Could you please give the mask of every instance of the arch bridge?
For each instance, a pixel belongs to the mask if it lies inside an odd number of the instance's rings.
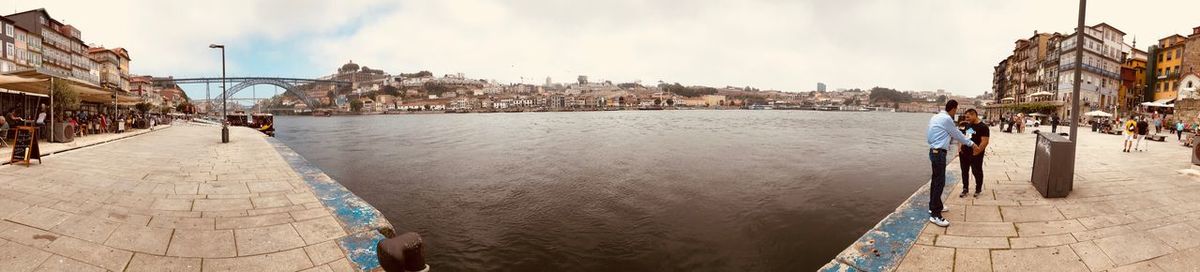
[[[224,97],[228,96],[230,97],[247,88],[256,85],[270,85],[277,86],[284,89],[286,93],[290,93],[298,98],[311,108],[315,108],[319,105],[319,100],[310,96],[305,92],[297,87],[318,84],[328,84],[336,86],[351,86],[351,82],[347,81],[314,79],[289,78],[271,77],[227,77],[224,82],[233,85],[213,99],[220,100]],[[222,78],[218,77],[213,78],[156,78],[152,80],[156,83],[165,84],[175,84],[179,85],[188,84],[218,84],[222,83]]]

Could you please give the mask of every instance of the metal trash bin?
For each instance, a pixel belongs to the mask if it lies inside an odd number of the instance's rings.
[[[1056,134],[1048,132],[1039,132],[1035,147],[1033,167],[1031,180],[1032,184],[1043,197],[1050,198],[1066,197],[1073,188],[1074,156],[1074,147],[1068,139]]]

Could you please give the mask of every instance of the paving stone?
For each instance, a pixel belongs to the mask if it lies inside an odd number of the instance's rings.
[[[292,205],[291,201],[287,197],[283,195],[278,195],[276,196],[264,196],[251,198],[253,204],[256,209],[271,208],[290,206]]]
[[[966,216],[965,220],[973,222],[999,222],[1003,221],[1002,217],[999,210],[999,206],[987,206],[969,205],[965,207]]]
[[[992,271],[990,251],[986,249],[969,249],[961,248],[955,250],[955,271],[969,271],[988,272]]]
[[[1181,250],[1200,246],[1200,230],[1198,230],[1186,223],[1180,223],[1149,230],[1148,232],[1159,239],[1165,242],[1173,248],[1177,250]]]
[[[177,229],[174,233],[167,252],[167,256],[188,257],[216,258],[227,257],[233,257],[237,256],[233,230],[189,230]]]
[[[129,225],[121,225],[105,243],[105,245],[126,250],[154,254],[160,255],[165,254],[172,236],[174,229],[159,228]]]
[[[910,250],[909,254],[902,260],[896,270],[897,271],[952,271],[954,263],[954,249],[950,248],[926,246],[920,245],[914,245]]]
[[[239,256],[255,255],[265,253],[276,252],[305,246],[305,242],[294,229],[291,225],[287,224],[273,226],[235,230],[236,242]]]
[[[1165,243],[1145,232],[1135,232],[1127,234],[1094,240],[1095,244],[1101,248],[1117,265],[1126,265],[1146,260],[1175,252],[1172,248]]]
[[[31,208],[24,209],[14,214],[8,219],[11,221],[44,230],[49,230],[66,220],[70,215],[69,213],[42,207],[29,207]]]
[[[188,229],[211,230],[215,229],[215,218],[185,218],[160,216],[158,217],[154,217],[149,223],[149,227],[179,229]]]
[[[157,210],[185,211],[189,211],[192,209],[193,199],[179,199],[161,198],[154,201],[150,208]]]
[[[946,228],[946,234],[960,236],[997,236],[1002,237],[1013,236],[1017,236],[1017,232],[1013,224],[1008,222],[955,222],[954,224]]]
[[[1011,247],[1015,249],[1016,248],[1049,247],[1058,246],[1071,244],[1076,242],[1076,241],[1071,234],[1059,234],[1057,235],[1022,237],[1016,237],[1010,238]]]
[[[255,193],[270,192],[287,191],[292,190],[295,188],[287,182],[281,181],[272,181],[270,182],[251,182],[246,184],[250,192]]]
[[[0,198],[0,219],[6,219],[10,217],[20,211],[29,207],[30,205],[19,201],[8,199]]]
[[[1147,261],[1118,267],[1113,269],[1107,270],[1109,272],[1167,272],[1151,262]]]
[[[136,253],[133,257],[126,272],[156,272],[160,271],[181,272],[197,272],[201,271],[201,259],[197,258],[189,258],[149,255],[142,253]]]
[[[235,271],[258,272],[283,271],[296,271],[312,267],[313,265],[309,260],[302,248],[295,249],[281,252],[243,257],[231,258],[205,259],[203,263],[203,271]]]
[[[296,230],[301,236],[307,244],[314,244],[348,235],[337,220],[332,217],[323,217],[321,218],[292,223]]]
[[[1087,267],[1072,250],[1069,246],[1059,246],[1055,247],[1021,249],[1001,250],[993,250],[991,253],[994,271],[999,272],[1010,272],[1057,271],[1090,271]]]
[[[304,193],[288,194],[285,196],[294,204],[303,204],[307,203],[318,202],[318,200],[313,193],[309,192]]]
[[[1081,232],[1087,230],[1077,220],[1061,220],[1059,221],[1025,222],[1015,224],[1017,228],[1019,236],[1024,237],[1044,235],[1050,235],[1063,234],[1075,232]]]
[[[279,213],[277,214],[271,214],[256,216],[235,217],[221,218],[216,218],[216,223],[215,225],[217,229],[246,228],[249,228],[282,224],[293,222],[292,217],[286,213]]]
[[[305,247],[304,249],[312,263],[317,264],[325,264],[335,260],[346,256],[339,245],[333,241],[328,241]]]
[[[963,248],[1003,249],[1005,248],[1009,248],[1009,242],[1007,237],[987,237],[965,236],[939,235],[935,241],[935,245],[940,247]]]
[[[1126,226],[1113,226],[1104,228],[1072,233],[1076,240],[1080,241],[1084,241],[1097,239],[1101,238],[1114,236],[1132,232],[1134,231]]]
[[[61,237],[46,247],[47,251],[57,254],[89,264],[101,267],[105,269],[116,271],[122,271],[125,267],[132,255],[130,251],[119,250],[78,239],[69,237]]]
[[[329,263],[327,266],[331,268],[335,272],[356,272],[358,269],[351,264],[347,259],[343,258]]]
[[[297,221],[302,221],[314,218],[333,215],[325,208],[318,208],[316,209],[309,209],[289,212],[293,219]]]
[[[232,199],[198,199],[194,200],[193,211],[223,211],[238,210],[244,212],[244,210],[253,209],[254,207],[250,200],[245,198],[236,198]]]
[[[105,269],[74,260],[61,256],[56,255],[44,261],[34,272],[66,271],[77,272],[102,272],[106,271]]]
[[[5,242],[0,239],[0,271],[31,271],[53,255],[52,254],[35,248],[11,242]]]
[[[5,221],[0,221],[0,230],[0,237],[9,241],[32,247],[43,248],[61,237],[61,235]]]
[[[1047,221],[1062,220],[1066,218],[1053,206],[1004,206],[1000,207],[1001,213],[1005,221],[1010,222],[1028,222]]]
[[[1100,271],[1115,267],[1112,261],[1093,241],[1087,241],[1071,244],[1070,246],[1076,254],[1092,271]]]
[[[103,243],[108,237],[120,224],[118,223],[98,218],[84,215],[72,215],[62,223],[52,229],[52,232],[78,238],[95,243]]]

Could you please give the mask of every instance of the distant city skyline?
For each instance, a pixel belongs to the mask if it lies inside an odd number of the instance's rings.
[[[219,55],[206,46],[214,42],[228,45],[230,75],[308,77],[326,76],[348,60],[395,74],[429,69],[437,75],[463,72],[471,77],[517,83],[541,84],[544,78],[573,79],[579,75],[616,82],[678,82],[689,85],[741,86],[788,91],[812,91],[816,82],[826,83],[828,89],[886,87],[902,90],[945,90],[964,95],[978,95],[990,90],[992,66],[1011,51],[1012,42],[1036,32],[1072,32],[1076,1],[1042,1],[967,2],[938,1],[774,2],[744,1],[701,3],[617,1],[589,2],[553,1],[522,1],[507,3],[480,1],[258,1],[251,4],[229,0],[186,2],[136,0],[79,2],[42,0],[0,3],[6,13],[43,8],[87,33],[85,39],[99,46],[128,48],[132,54],[132,73],[160,76],[213,76],[219,74]],[[1098,0],[1089,2],[1088,25],[1104,22],[1120,27],[1143,48],[1170,34],[1185,33],[1200,23],[1188,15],[1200,5],[1192,1],[1172,1],[1150,5],[1133,5],[1125,1]],[[187,86],[190,96],[203,95],[203,87]],[[1150,21],[1140,14],[1156,14]]]

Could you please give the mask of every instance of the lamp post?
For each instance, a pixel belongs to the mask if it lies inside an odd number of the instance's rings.
[[[1071,112],[1071,125],[1069,137],[1072,144],[1073,148],[1077,147],[1077,131],[1080,113],[1080,97],[1082,65],[1084,50],[1085,21],[1086,0],[1080,0],[1079,6],[1077,27],[1076,32],[1075,53],[1073,89],[1071,96],[1072,109]]]
[[[222,143],[229,143],[229,134],[227,118],[227,96],[225,66],[225,46],[218,44],[210,44],[210,48],[221,48],[222,64],[222,83],[221,87],[222,91],[221,97],[222,99],[222,131],[221,133]]]

